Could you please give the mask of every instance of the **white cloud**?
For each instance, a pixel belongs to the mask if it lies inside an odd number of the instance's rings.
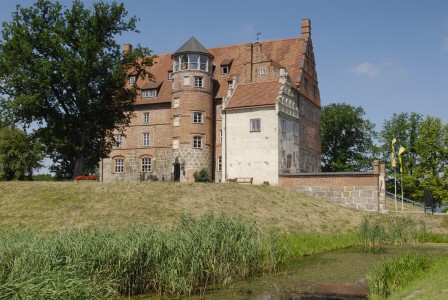
[[[373,63],[374,62],[364,62],[354,66],[347,69],[347,72],[361,76],[367,76],[372,78],[376,78],[380,76],[395,77],[400,77],[407,74],[406,70],[394,64],[394,62],[390,59],[383,59],[382,61]]]
[[[364,62],[348,69],[348,72],[361,75],[366,75],[371,77],[375,77],[378,76],[379,72],[378,68],[373,64],[369,62]]]

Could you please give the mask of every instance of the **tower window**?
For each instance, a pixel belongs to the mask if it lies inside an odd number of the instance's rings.
[[[193,123],[203,123],[203,114],[205,113],[201,112],[193,112]]]
[[[197,76],[195,76],[194,79],[194,87],[202,87],[204,86],[204,82],[203,77]]]
[[[201,136],[194,136],[193,139],[193,148],[202,148],[203,146],[203,140]]]

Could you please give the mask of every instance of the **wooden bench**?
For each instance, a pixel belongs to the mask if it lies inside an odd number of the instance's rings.
[[[251,177],[236,177],[238,178],[234,178],[236,179],[236,183],[241,184],[252,184],[253,180],[253,178]]]

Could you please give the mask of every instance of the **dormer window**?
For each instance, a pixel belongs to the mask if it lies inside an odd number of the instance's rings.
[[[224,75],[229,73],[229,66],[227,65],[223,65],[225,66],[221,66],[221,74]]]
[[[152,98],[157,97],[157,89],[147,89],[142,91],[142,98]]]
[[[133,85],[134,83],[135,85],[136,80],[136,76],[130,76],[129,79],[129,84]]]

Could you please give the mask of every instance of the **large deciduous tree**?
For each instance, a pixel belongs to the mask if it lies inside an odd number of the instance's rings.
[[[361,171],[371,167],[372,161],[373,138],[375,135],[374,128],[374,124],[363,118],[365,113],[362,107],[356,107],[343,103],[335,103],[323,107],[321,115],[322,137],[322,171]]]
[[[87,9],[81,1],[75,0],[69,9],[56,2],[39,0],[29,8],[17,7],[10,22],[3,23],[2,36],[0,43],[0,92],[8,96],[4,100],[5,106],[16,121],[26,125],[37,124],[35,135],[45,144],[47,152],[54,162],[52,170],[62,177],[76,176],[93,170],[101,158],[106,157],[113,142],[113,130],[120,130],[129,123],[132,116],[132,108],[137,92],[137,87],[126,85],[129,72],[138,77],[152,76],[144,68],[153,64],[149,49],[140,47],[123,54],[114,38],[126,31],[137,31],[136,26],[137,19],[133,17],[126,20],[127,12],[122,4],[97,2]]]
[[[383,124],[383,128],[380,133],[378,139],[380,144],[379,149],[379,155],[387,165],[387,170],[391,176],[395,176],[400,170],[399,161],[395,169],[391,166],[391,143],[394,138],[396,139],[395,150],[396,154],[401,146],[405,147],[405,152],[401,154],[402,164],[402,176],[398,177],[400,181],[402,180],[404,196],[411,199],[418,188],[419,182],[415,174],[415,168],[418,163],[419,157],[416,146],[416,143],[420,126],[423,119],[423,115],[416,113],[404,113],[396,114],[395,112],[390,120],[385,120]],[[393,181],[388,181],[388,191],[394,191]]]
[[[32,180],[33,171],[41,166],[40,162],[43,158],[41,145],[35,141],[23,131],[13,126],[8,126],[0,122],[0,180]]]
[[[415,168],[415,175],[418,179],[420,188],[414,192],[416,197],[422,198],[424,189],[432,192],[436,202],[440,203],[444,200],[448,199],[448,124],[443,125],[440,118],[426,117],[422,122],[418,132],[418,136],[416,140],[416,150],[419,156],[418,164]]]

